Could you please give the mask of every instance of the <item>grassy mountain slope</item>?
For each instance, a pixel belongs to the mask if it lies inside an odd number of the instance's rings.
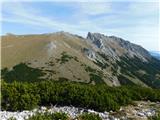
[[[2,36],[2,79],[11,82],[15,80],[22,81],[32,82],[44,80],[57,80],[64,81],[68,80],[93,84],[103,84],[105,83],[111,86],[118,86],[122,84],[129,84],[133,85],[136,84],[144,86],[148,86],[160,88],[160,61],[159,61],[149,56],[148,52],[139,46],[132,44],[120,39],[117,40],[115,37],[106,37],[99,34],[96,37],[96,42],[92,43],[91,40],[86,39],[79,36],[64,32],[59,32],[50,34],[30,35],[12,35]],[[99,48],[95,45],[100,45],[101,47]],[[105,43],[106,44],[102,44],[100,40]]]

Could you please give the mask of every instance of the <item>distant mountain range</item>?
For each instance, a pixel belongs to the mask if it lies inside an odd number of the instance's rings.
[[[148,86],[153,87],[160,88],[160,61],[151,56],[157,56],[157,53],[149,52],[142,47],[138,45],[132,43],[121,38],[114,36],[108,36],[98,33],[91,33],[89,32],[86,38],[76,35],[65,32],[56,32],[56,33],[28,35],[15,35],[11,34],[2,37],[2,79],[11,82],[14,80],[32,82],[36,82],[42,80],[57,80],[62,81],[66,80],[70,81],[82,82],[90,84],[107,84],[110,86],[131,85],[137,84],[143,86]]]
[[[160,51],[150,51],[150,54],[154,57],[160,60]]]

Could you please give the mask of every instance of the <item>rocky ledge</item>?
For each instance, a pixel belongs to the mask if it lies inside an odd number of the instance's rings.
[[[1,120],[7,120],[10,118],[14,118],[17,120],[23,120],[27,119],[31,116],[36,114],[37,113],[51,112],[49,113],[61,112],[66,113],[70,118],[74,119],[78,116],[85,112],[90,113],[98,114],[102,119],[103,120],[126,120],[130,119],[139,120],[146,120],[149,118],[147,117],[155,116],[159,111],[160,113],[160,102],[141,101],[138,101],[136,102],[133,103],[135,104],[126,106],[120,108],[120,110],[116,112],[111,111],[109,112],[99,112],[92,110],[88,109],[78,108],[71,106],[65,106],[61,107],[59,106],[45,107],[43,106],[30,111],[13,112],[7,111],[0,111],[0,116]]]

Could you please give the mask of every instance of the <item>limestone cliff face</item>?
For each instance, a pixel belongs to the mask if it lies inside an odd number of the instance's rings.
[[[102,34],[98,33],[91,33],[89,32],[87,36],[87,39],[90,41],[97,47],[105,54],[112,58],[117,59],[120,57],[118,56],[127,56],[131,58],[137,57],[144,61],[146,61],[146,62],[151,59],[151,56],[147,50],[146,50],[142,47],[138,45],[131,43],[128,41],[124,40],[121,38],[113,36],[106,36]]]

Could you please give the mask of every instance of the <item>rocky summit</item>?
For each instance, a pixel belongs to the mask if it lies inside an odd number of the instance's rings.
[[[48,80],[73,81],[86,83],[91,84],[97,84],[102,83],[106,84],[110,86],[131,85],[139,85],[143,86],[156,88],[160,88],[160,61],[157,59],[151,56],[149,52],[142,47],[138,45],[132,43],[121,38],[114,36],[109,36],[98,33],[93,33],[89,32],[86,38],[66,32],[62,32],[50,33],[46,34],[18,35],[11,34],[2,37],[2,79],[10,82],[14,80],[20,80],[29,82],[33,82],[43,80]]]
[[[126,41],[121,38],[113,36],[106,36],[102,34],[98,33],[91,33],[89,32],[87,36],[87,39],[91,41],[96,47],[100,48],[101,51],[108,56],[112,58],[116,58],[120,56],[127,56],[131,58],[137,57],[144,61],[147,61],[151,59],[151,56],[147,50],[146,50],[142,47],[138,45],[131,43],[128,41]]]

